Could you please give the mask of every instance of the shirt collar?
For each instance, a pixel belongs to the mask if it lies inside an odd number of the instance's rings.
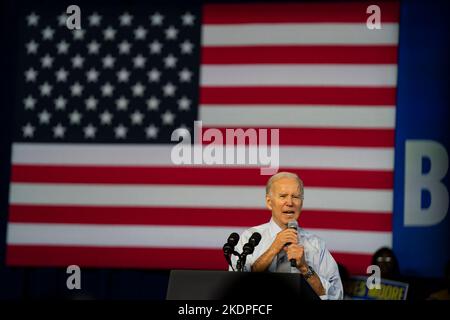
[[[274,220],[273,217],[272,217],[269,223],[269,228],[270,234],[272,238],[276,237],[277,234],[282,230]],[[299,234],[303,235],[304,231],[299,225],[297,231],[298,229]]]
[[[273,217],[272,217],[269,223],[269,228],[270,234],[272,238],[276,237],[277,234],[282,230],[274,220]]]

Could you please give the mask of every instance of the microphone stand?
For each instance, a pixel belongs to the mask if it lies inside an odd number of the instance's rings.
[[[239,258],[236,265],[237,266],[237,270],[241,272],[244,272],[245,262],[246,264],[246,259],[247,255],[252,254],[254,250],[254,246],[252,245],[246,244],[243,249],[243,251],[240,255],[238,254],[237,254]],[[247,251],[246,249],[247,246]]]
[[[245,263],[246,261],[246,257],[247,255],[243,252],[242,254],[238,254],[236,255],[240,258],[237,261],[236,267],[238,272],[243,272],[244,270]]]
[[[238,257],[237,264],[236,262],[236,267],[238,272],[243,272],[244,270],[247,255],[252,254],[253,254],[255,248],[259,243],[261,239],[261,235],[259,233],[255,232],[256,233],[253,233],[249,240],[243,247],[242,253],[240,254],[233,249],[232,254]],[[228,260],[229,256],[231,256],[231,254],[229,254],[227,258],[226,256],[228,262],[230,263],[230,260]],[[232,264],[231,267],[233,268]]]
[[[234,249],[230,255],[225,255],[225,257],[229,265],[233,270],[234,272],[233,264],[232,266],[231,259],[231,254],[236,255],[234,256],[240,257],[240,254],[236,251]],[[240,259],[239,261],[238,259],[237,266],[238,267]]]

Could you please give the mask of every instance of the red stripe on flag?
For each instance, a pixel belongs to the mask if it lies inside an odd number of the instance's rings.
[[[88,206],[54,206],[10,205],[9,222],[20,223],[57,223],[127,225],[163,225],[202,226],[217,227],[224,226],[249,227],[266,223],[270,216],[270,211],[263,209],[238,209],[204,208],[142,207],[110,207]],[[330,229],[372,231],[392,231],[392,214],[369,212],[345,212],[305,210],[301,213],[300,224],[303,228],[322,229]]]
[[[366,13],[367,7],[374,3],[370,2],[327,2],[311,3],[287,3],[265,4],[208,4],[204,6],[203,17],[203,24],[227,24],[250,23],[321,23],[326,22],[330,23],[335,22],[361,23],[365,24],[367,19],[371,15]],[[399,21],[399,2],[377,2],[376,4],[380,7],[382,14],[383,23]]]
[[[282,146],[327,146],[360,147],[394,147],[395,129],[366,129],[362,128],[354,129],[339,128],[335,129],[311,128],[275,128],[279,130],[279,144]],[[226,129],[238,129],[233,127],[221,128],[210,128],[220,130],[225,140],[226,134]],[[253,128],[245,127],[240,127],[239,129],[247,130],[248,129],[271,129],[264,127]],[[209,127],[203,127],[203,132],[209,129]],[[269,138],[270,138],[270,131],[266,131]],[[249,145],[248,138],[244,144]],[[202,142],[206,145],[212,142]],[[235,138],[233,144],[237,143]],[[210,107],[206,105],[204,107]]]
[[[397,46],[387,46],[382,45],[378,46],[261,46],[219,47],[202,47],[202,64],[322,64],[393,64],[397,64]]]
[[[60,266],[77,265],[81,267],[102,267],[107,266],[121,268],[142,268],[165,269],[206,269],[227,270],[227,264],[220,249],[189,249],[155,248],[110,247],[89,247],[57,246],[7,245],[6,264],[10,266]],[[340,263],[344,264],[351,274],[365,274],[367,265],[370,265],[371,255],[363,254],[337,253],[333,252],[333,257]]]
[[[12,266],[66,266],[74,264],[83,267],[100,267],[135,268],[174,269],[216,269],[227,270],[227,265],[220,249],[185,249],[163,248],[143,248],[121,247],[94,247],[88,246],[84,247],[66,246],[28,246],[8,245],[6,261],[7,265]]]
[[[367,87],[219,87],[203,86],[200,90],[200,101],[201,105],[210,104],[307,104],[330,105],[339,105],[390,106],[395,105],[396,99],[396,88],[382,87],[371,88]]]
[[[372,255],[368,254],[343,253],[343,252],[332,252],[332,255],[336,261],[336,262],[345,266],[351,275],[367,275],[367,267],[373,263],[371,263]]]
[[[191,185],[264,186],[267,182],[268,177],[260,175],[260,169],[238,168],[229,169],[225,168],[210,168],[206,167],[200,168],[149,167],[97,166],[60,166],[30,165],[13,165],[11,181],[18,183],[86,183],[109,184],[152,184],[175,185]],[[306,169],[298,170],[280,168],[280,171],[289,171],[299,174],[308,187],[333,187],[379,189],[393,189],[393,173],[389,171],[330,170],[326,169],[322,170]]]

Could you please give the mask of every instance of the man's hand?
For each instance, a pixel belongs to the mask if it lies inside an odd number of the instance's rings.
[[[296,266],[301,272],[308,268],[308,266],[305,259],[304,251],[304,247],[300,245],[297,243],[292,243],[292,244],[283,248],[285,251],[287,255],[289,262],[292,258],[296,260]]]
[[[284,248],[287,243],[296,244],[298,243],[298,237],[297,230],[288,228],[278,233],[274,241],[271,246],[273,250],[277,253],[278,253]]]

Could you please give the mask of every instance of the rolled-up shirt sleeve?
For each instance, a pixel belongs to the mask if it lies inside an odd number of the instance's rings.
[[[325,290],[325,295],[319,297],[322,299],[337,300],[343,298],[343,287],[341,281],[337,264],[331,254],[327,249],[324,241],[318,237],[300,228],[299,243],[305,247],[306,261],[314,270],[317,274]],[[269,223],[251,228],[243,232],[234,250],[241,253],[244,245],[249,239],[254,232],[259,232],[262,236],[261,241],[252,255],[248,255],[246,261],[243,271],[250,272],[253,264],[272,244],[276,235],[276,230],[270,231],[272,221]],[[237,257],[233,255],[231,259],[234,270],[237,271]],[[276,267],[273,260],[271,265],[268,269],[269,272],[276,272]],[[291,268],[291,272],[299,273],[300,271],[295,268]],[[230,266],[228,270],[233,271]]]
[[[339,273],[339,270],[336,262],[329,251],[323,245],[321,252],[320,260],[319,269],[317,273],[325,290],[325,295],[319,296],[323,300],[339,300],[343,299],[343,288]]]

